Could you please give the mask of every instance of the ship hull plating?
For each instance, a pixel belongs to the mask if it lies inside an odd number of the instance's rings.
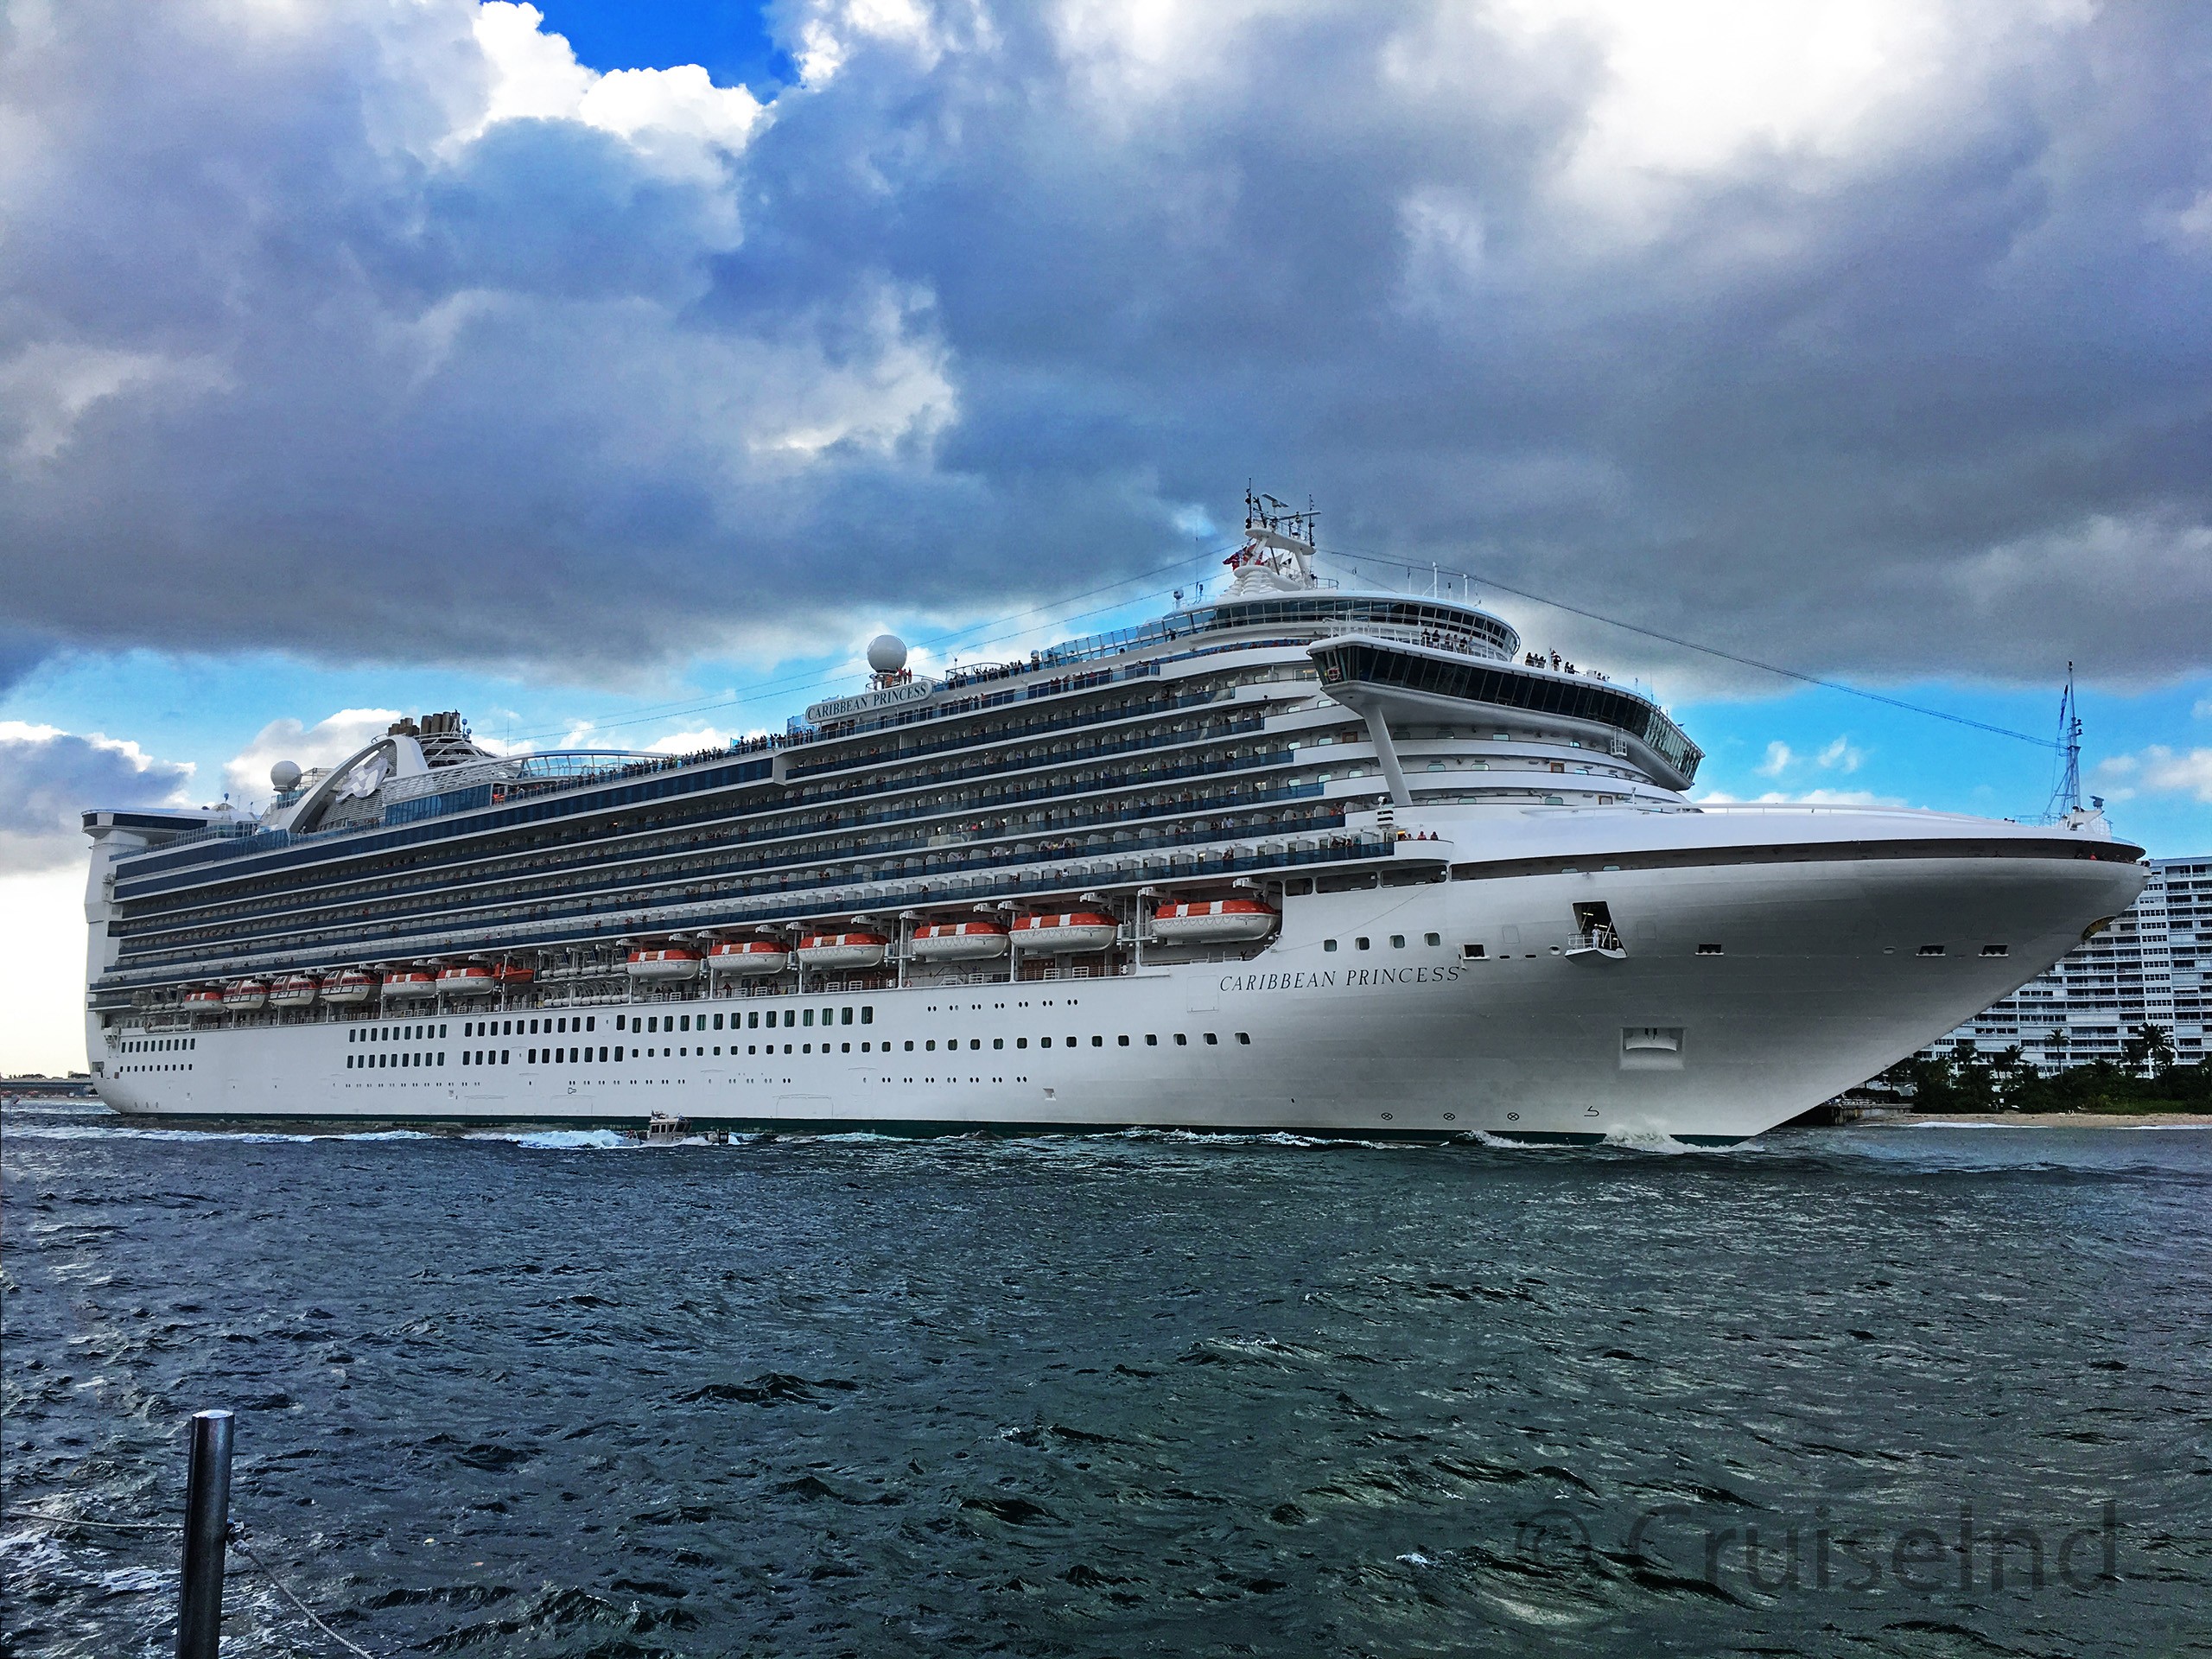
[[[1839,847],[1675,859],[1664,867],[1499,873],[1455,866],[1453,877],[1287,896],[1281,935],[1252,955],[1151,963],[1111,977],[992,980],[818,994],[664,997],[528,1010],[549,1033],[463,1035],[490,1011],[474,1007],[200,1030],[188,1056],[115,1057],[98,1081],[105,1102],[129,1116],[315,1122],[637,1124],[658,1109],[706,1125],[804,1131],[1094,1130],[1125,1128],[1427,1138],[1482,1133],[1525,1140],[1648,1138],[1728,1142],[1756,1135],[1877,1072],[2031,978],[2136,896],[2141,868],[2110,860],[1919,851],[1859,857]],[[1577,953],[1577,905],[1605,905],[1622,949]],[[728,1029],[728,1016],[766,1014],[777,1028]],[[396,1028],[436,1033],[368,1043],[360,1033]],[[550,1033],[556,1019],[591,1022],[585,1033]]]

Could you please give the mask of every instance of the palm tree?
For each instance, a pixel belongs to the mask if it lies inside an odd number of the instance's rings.
[[[2163,1077],[2174,1063],[2176,1055],[2170,1032],[2165,1028],[2154,1024],[2146,1023],[2137,1027],[2125,1045],[2124,1052],[2131,1067],[2139,1067],[2147,1062],[2153,1077]]]

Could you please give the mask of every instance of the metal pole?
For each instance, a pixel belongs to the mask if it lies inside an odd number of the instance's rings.
[[[178,1659],[217,1659],[219,1643],[234,1419],[230,1410],[197,1412],[191,1421],[177,1651]]]

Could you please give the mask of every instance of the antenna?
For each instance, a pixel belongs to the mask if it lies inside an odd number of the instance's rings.
[[[2053,798],[2052,807],[2056,812],[2076,813],[2082,810],[2080,786],[2080,749],[2083,727],[2079,714],[2074,681],[2074,664],[2069,661],[2061,703],[2059,722],[2059,745],[2063,757],[2062,775]]]

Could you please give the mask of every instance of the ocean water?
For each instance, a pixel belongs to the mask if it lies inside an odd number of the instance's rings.
[[[160,1521],[180,1510],[185,1417],[209,1405],[238,1410],[235,1507],[257,1554],[336,1629],[376,1655],[1498,1654],[2127,1655],[2212,1652],[2212,1131],[1900,1129],[1784,1133],[1729,1152],[1321,1146],[1285,1138],[796,1139],[645,1149],[597,1135],[301,1137],[138,1131],[79,1108],[12,1109],[0,1122],[3,1644],[9,1655],[152,1655],[170,1649],[176,1545],[163,1535],[54,1530],[20,1511]],[[225,1652],[336,1654],[233,1549]]]

